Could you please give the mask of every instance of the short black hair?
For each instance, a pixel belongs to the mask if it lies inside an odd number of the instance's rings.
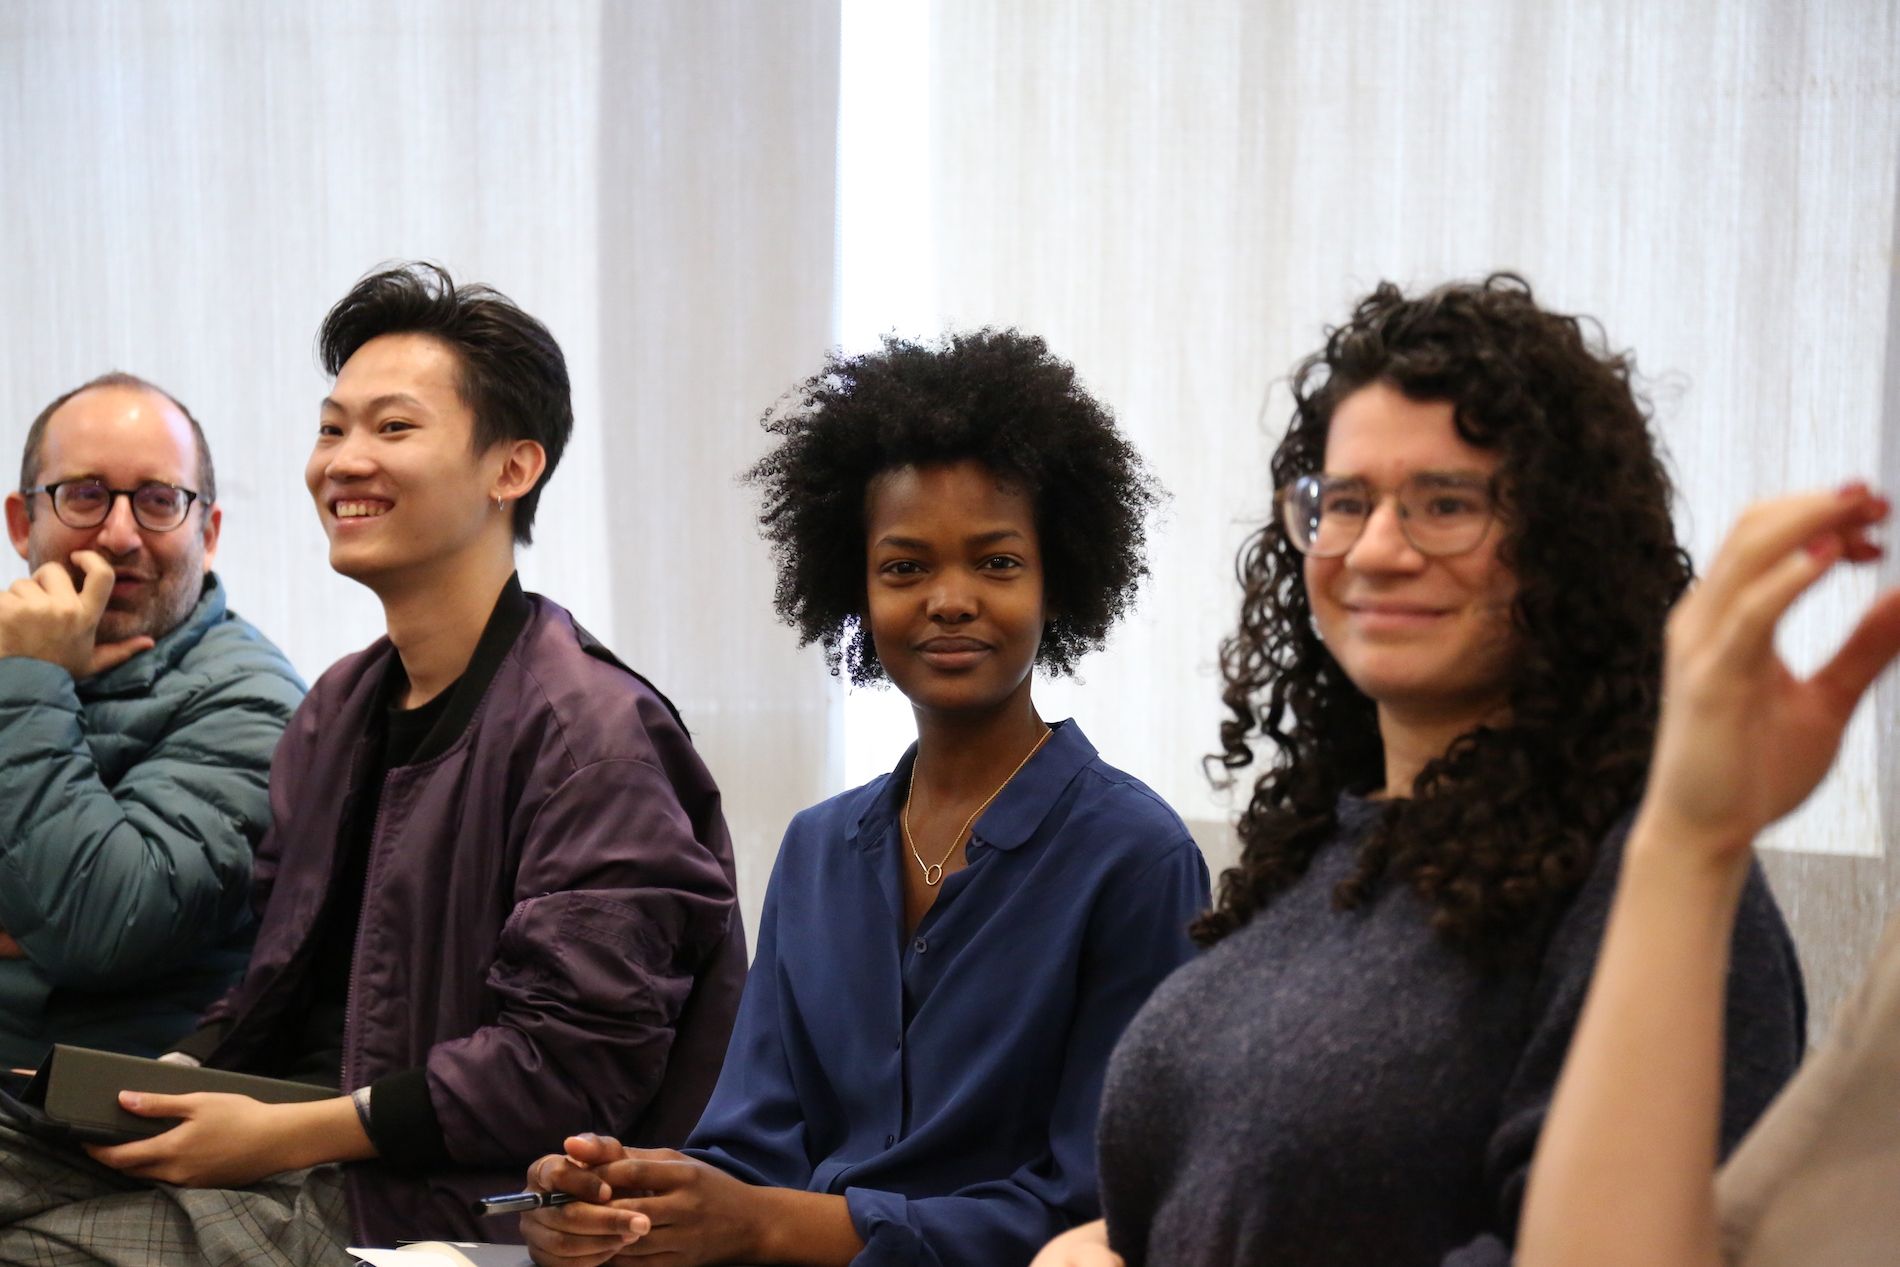
[[[123,388],[148,391],[163,397],[179,410],[189,424],[197,451],[196,478],[199,501],[206,508],[216,503],[215,472],[211,453],[200,423],[182,401],[165,389],[135,374],[114,370],[98,376],[60,395],[43,408],[30,425],[24,446],[19,487],[22,491],[39,483],[44,436],[51,417],[66,403],[86,391],[103,388]]]
[[[355,352],[372,339],[391,334],[423,334],[442,342],[454,352],[460,364],[458,392],[474,416],[472,443],[477,453],[506,441],[529,440],[540,444],[547,458],[540,481],[514,503],[513,532],[517,542],[528,544],[541,491],[560,460],[573,426],[570,383],[563,353],[547,327],[493,288],[483,285],[457,286],[446,269],[431,262],[411,262],[382,268],[363,277],[327,314],[318,333],[319,358],[325,371],[334,378]]]
[[[763,425],[781,441],[743,477],[763,491],[760,525],[777,562],[776,609],[801,634],[801,644],[821,643],[836,675],[842,668],[859,685],[884,676],[865,622],[867,492],[876,476],[894,469],[976,461],[1032,498],[1044,562],[1045,625],[1037,662],[1055,673],[1073,673],[1077,659],[1102,645],[1111,626],[1128,609],[1145,574],[1146,514],[1163,496],[1134,448],[1121,436],[1108,409],[1081,388],[1072,366],[1051,354],[1042,339],[1010,329],[985,329],[949,335],[932,345],[885,335],[880,350],[851,357],[835,351],[820,372],[793,389],[764,415]]]

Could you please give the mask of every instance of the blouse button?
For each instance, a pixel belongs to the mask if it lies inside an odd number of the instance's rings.
[[[927,939],[918,936],[913,943],[913,949],[918,953],[924,953],[927,949]]]

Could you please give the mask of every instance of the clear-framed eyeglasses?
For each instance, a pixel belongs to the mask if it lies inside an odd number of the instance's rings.
[[[45,494],[50,497],[55,515],[66,526],[77,529],[96,528],[108,518],[116,498],[123,496],[129,500],[133,516],[140,527],[153,532],[167,532],[182,525],[192,503],[199,495],[197,491],[157,481],[147,481],[132,489],[114,489],[98,478],[84,477],[21,490],[23,495]]]
[[[1399,526],[1404,538],[1422,555],[1433,557],[1457,556],[1473,550],[1484,541],[1495,516],[1494,481],[1486,476],[1458,472],[1414,472],[1394,490]],[[1362,477],[1316,474],[1298,478],[1282,488],[1276,496],[1281,520],[1295,548],[1314,558],[1340,558],[1355,546],[1384,495]]]

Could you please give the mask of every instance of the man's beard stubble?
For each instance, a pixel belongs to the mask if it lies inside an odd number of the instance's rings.
[[[102,615],[95,640],[99,645],[141,636],[151,636],[155,641],[175,628],[187,618],[201,597],[205,580],[201,565],[195,557],[160,572],[148,585],[148,592],[134,607],[121,610],[109,606]]]

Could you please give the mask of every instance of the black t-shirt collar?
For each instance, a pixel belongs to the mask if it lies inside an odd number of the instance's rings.
[[[533,606],[521,586],[517,574],[512,574],[500,594],[464,672],[446,689],[416,710],[400,710],[396,705],[409,683],[398,655],[391,658],[385,695],[390,711],[388,767],[427,762],[445,753],[467,728],[497,671],[532,615]],[[399,748],[412,744],[414,749],[405,758]],[[427,727],[417,739],[413,730]]]

